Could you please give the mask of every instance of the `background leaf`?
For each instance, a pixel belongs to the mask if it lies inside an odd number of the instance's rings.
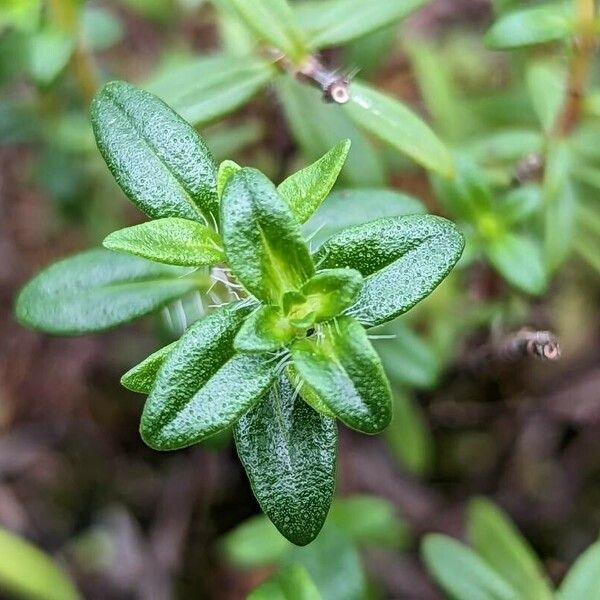
[[[248,596],[248,600],[319,600],[322,598],[310,576],[304,567],[292,564],[281,571],[253,590]]]
[[[198,288],[200,283],[197,278],[183,277],[186,273],[185,269],[163,265],[140,258],[117,253],[102,249],[93,249],[57,262],[38,273],[22,290],[16,301],[16,315],[21,323],[32,328],[59,335],[75,335],[105,330],[156,311],[171,302]]]
[[[565,577],[561,585],[557,594],[557,600],[578,600],[584,598],[591,600],[596,600],[600,599],[600,542],[596,542],[589,547],[584,553],[579,556]]]

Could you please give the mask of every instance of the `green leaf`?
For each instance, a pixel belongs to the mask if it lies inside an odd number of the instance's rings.
[[[365,578],[357,550],[349,536],[332,524],[327,523],[322,532],[310,545],[303,547],[293,547],[284,558],[284,564],[302,564],[309,573],[324,599],[364,600],[366,596],[366,585]]]
[[[168,65],[166,72],[150,81],[145,87],[168,104],[187,121],[197,126],[217,119],[233,111],[247,102],[273,78],[276,72],[273,66],[266,61],[248,56],[243,57],[224,54],[215,54],[211,56],[191,59],[177,66]]]
[[[503,222],[510,226],[522,223],[536,213],[542,205],[542,193],[539,185],[535,184],[528,184],[516,188],[510,191],[505,195],[500,204],[499,209]]]
[[[481,558],[466,546],[445,535],[435,534],[430,534],[425,536],[421,549],[422,556],[428,570],[443,589],[455,600],[517,600],[521,598],[504,579],[487,565]]]
[[[421,408],[412,396],[404,390],[398,389],[394,391],[393,418],[385,434],[392,453],[403,467],[408,471],[420,476],[427,474],[431,469],[433,461],[433,438],[427,426],[425,416]]]
[[[348,317],[341,317],[322,326],[316,338],[305,338],[294,343],[291,347],[294,366],[301,377],[338,418],[350,427],[366,433],[377,433],[386,428],[391,419],[391,392],[379,358],[371,345],[363,328],[355,319]]]
[[[363,0],[309,0],[298,4],[294,7],[301,27],[305,30],[312,45],[318,49],[338,45],[361,37],[400,20],[425,3],[425,0],[380,0],[370,3]]]
[[[177,340],[161,348],[147,357],[142,361],[122,375],[120,382],[123,386],[128,389],[135,392],[146,394],[150,393],[156,379],[159,370],[165,361],[167,357],[177,344]]]
[[[306,310],[312,310],[315,314],[314,322],[325,321],[339,315],[353,304],[361,289],[363,280],[361,274],[353,269],[344,268],[340,269],[328,269],[320,271],[309,280],[301,289],[301,294],[305,297]],[[292,315],[288,311],[288,316]]]
[[[81,34],[85,40],[89,48],[94,51],[98,51],[107,50],[123,39],[124,29],[118,17],[111,11],[102,7],[84,4],[81,13]]]
[[[248,600],[321,600],[322,597],[305,568],[300,565],[290,565],[270,578],[252,591],[248,596]]]
[[[529,92],[535,112],[545,132],[551,132],[556,122],[559,112],[563,106],[566,89],[567,74],[563,66],[556,62],[538,60],[533,62],[528,66],[526,75]]]
[[[220,163],[218,170],[217,177],[217,187],[218,197],[222,198],[225,187],[231,176],[241,169],[240,165],[235,162],[231,160],[225,160]]]
[[[94,98],[91,109],[93,127],[98,147],[114,177],[128,197],[142,210],[152,218],[179,217],[195,220],[212,222],[218,214],[218,200],[216,190],[216,163],[202,139],[190,125],[154,95],[123,82],[114,81],[106,84]]]
[[[283,313],[280,307],[263,305],[250,315],[244,322],[234,341],[234,348],[240,352],[264,352],[276,350],[292,341],[297,331],[290,323]]]
[[[479,498],[471,501],[468,512],[468,529],[471,542],[477,553],[502,577],[515,589],[520,599],[525,600],[551,600],[554,596],[543,572],[543,568],[533,551],[514,525],[500,509],[491,502],[483,498]]]
[[[221,548],[227,559],[232,565],[242,568],[254,568],[272,564],[280,560],[283,556],[292,546],[278,531],[274,525],[263,515],[258,515],[247,520],[225,535],[220,544]]]
[[[303,228],[313,244],[318,246],[334,234],[345,228],[357,225],[383,217],[399,216],[426,212],[423,204],[417,199],[405,194],[388,189],[364,188],[333,191]]]
[[[521,290],[529,294],[536,295],[542,294],[546,286],[546,275],[542,257],[540,247],[530,239],[521,235],[509,232],[505,232],[488,242],[484,247],[486,254],[494,268],[510,283]]]
[[[151,447],[158,450],[169,450],[185,447],[201,441],[233,424],[258,401],[271,385],[275,377],[275,365],[270,355],[235,355],[233,345],[234,338],[243,320],[251,309],[249,305],[232,304],[226,306],[203,318],[187,330],[168,357],[159,371],[157,379],[144,407],[141,423],[142,438]]]
[[[75,46],[73,38],[66,33],[57,29],[47,28],[30,37],[29,43],[29,71],[32,77],[38,84],[47,85],[51,83],[60,73],[66,66],[71,56]]]
[[[254,0],[250,3],[245,0],[228,0],[228,4],[236,11],[240,19],[256,38],[273,46],[285,54],[293,61],[297,63],[301,62],[309,53],[304,37],[297,25],[295,15],[286,0]]]
[[[363,287],[355,304],[348,312],[369,327],[384,323],[405,312],[433,291],[450,271],[461,255],[464,244],[463,238],[452,223],[440,217],[429,215],[414,215],[404,217],[386,218],[345,230],[335,235],[322,245],[315,255],[315,262],[320,269],[347,267],[358,269],[364,277]]]
[[[448,177],[453,174],[454,167],[452,157],[448,150],[424,121],[404,105],[398,101],[371,88],[365,84],[353,81],[351,87],[351,101],[343,106],[353,120],[373,134],[402,152],[426,168]]]
[[[468,145],[469,153],[476,162],[480,164],[502,162],[512,163],[520,160],[523,156],[542,152],[544,147],[544,137],[540,132],[531,130],[507,128],[500,131],[489,133]]]
[[[170,217],[151,221],[116,231],[108,235],[103,241],[103,245],[110,250],[132,254],[161,263],[183,266],[204,266],[224,262],[224,256],[219,237],[212,229],[195,221],[174,217]]]
[[[557,3],[523,9],[503,16],[497,20],[485,36],[485,42],[488,47],[495,49],[508,49],[562,40],[571,34],[573,27],[573,19],[569,8]]]
[[[314,163],[290,176],[278,186],[277,190],[288,203],[298,221],[303,223],[309,219],[329,193],[335,183],[347,157],[351,144],[350,140],[343,140],[337,144],[322,157]]]
[[[108,329],[156,311],[171,302],[198,288],[198,279],[182,278],[187,273],[185,269],[155,263],[141,258],[115,253],[102,249],[93,249],[62,260],[48,267],[36,275],[21,291],[16,301],[16,316],[23,325],[53,334],[64,335],[78,335]]]
[[[544,243],[544,257],[546,266],[551,272],[557,269],[567,258],[574,242],[576,231],[576,222],[577,200],[572,184],[568,182],[559,195],[546,206],[545,216]]]
[[[319,413],[325,416],[335,418],[335,414],[321,399],[316,392],[306,385],[304,381],[298,373],[293,364],[289,364],[285,371],[286,376],[294,388],[298,390],[300,395],[309,406]]]
[[[34,600],[76,600],[81,598],[74,585],[67,575],[50,556],[29,542],[4,528],[0,528],[0,575],[0,589],[6,592],[12,597],[27,598]]]
[[[335,420],[321,415],[315,411],[300,398],[286,377],[282,376],[266,397],[238,421],[234,429],[237,451],[248,476],[255,495],[262,509],[284,536],[294,544],[306,545],[316,537],[323,525],[333,498],[337,450],[337,429]]]
[[[329,520],[351,537],[355,543],[360,545],[367,544],[397,548],[404,547],[408,543],[409,535],[407,524],[396,516],[395,507],[388,501],[379,497],[363,495],[357,495],[344,498],[337,498],[334,502],[330,511]]]
[[[558,591],[557,596],[557,600],[579,600],[584,598],[587,600],[600,600],[600,542],[596,542],[589,547],[575,562],[564,579]]]
[[[286,203],[269,180],[256,169],[242,168],[230,178],[225,188],[221,205],[222,236],[228,263],[235,275],[247,290],[266,303],[278,304],[285,291],[298,290],[314,273],[314,267],[310,255],[301,235],[300,227]]]

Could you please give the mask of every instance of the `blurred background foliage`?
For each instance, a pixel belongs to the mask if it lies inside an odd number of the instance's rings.
[[[85,598],[240,598],[266,579],[254,598],[286,597],[286,581],[325,598],[389,597],[427,600],[441,597],[416,551],[423,532],[439,532],[462,537],[464,505],[473,494],[488,494],[507,509],[537,551],[551,580],[559,582],[577,555],[597,538],[600,522],[600,326],[597,308],[600,297],[600,95],[596,51],[600,22],[590,1],[547,3],[504,0],[306,0],[294,2],[228,0],[3,0],[0,4],[0,478],[0,525],[44,547],[58,564],[10,533],[0,535],[0,586],[24,598],[77,598],[66,571]],[[20,330],[11,318],[13,295],[33,271],[76,249],[98,244],[109,231],[140,220],[110,176],[94,146],[87,105],[96,89],[109,79],[127,79],[159,95],[199,129],[216,156],[259,168],[276,181],[325,153],[338,140],[350,137],[353,147],[335,190],[305,228],[314,249],[335,230],[385,215],[431,212],[456,220],[468,242],[458,267],[433,295],[408,314],[372,333],[395,390],[395,417],[383,439],[363,439],[346,430],[342,434],[338,495],[325,530],[315,543],[301,549],[290,546],[259,512],[225,435],[189,451],[164,456],[144,448],[136,433],[141,399],[118,388],[119,375],[198,317],[191,304],[177,303],[155,320],[95,339],[58,340]],[[307,52],[317,55],[325,72],[350,73],[352,101],[342,106],[324,102],[322,92],[296,76]],[[521,328],[553,331],[561,340],[562,360],[549,363],[505,351]],[[20,578],[4,557],[14,552],[32,565]],[[40,571],[41,589],[28,577]]]

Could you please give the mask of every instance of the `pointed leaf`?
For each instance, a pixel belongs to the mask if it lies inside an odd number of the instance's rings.
[[[452,157],[447,149],[425,122],[402,103],[371,88],[365,84],[354,81],[351,86],[351,101],[344,105],[344,108],[355,122],[376,136],[404,153],[421,165],[444,176],[451,176],[454,168]]]
[[[287,344],[294,339],[296,330],[289,322],[279,307],[262,305],[250,315],[244,322],[235,339],[234,346],[238,352],[264,352],[273,351]]]
[[[132,254],[158,262],[167,264],[183,266],[203,266],[224,262],[224,256],[219,237],[212,229],[195,221],[173,217],[151,221],[116,231],[108,235],[103,241],[103,245],[110,250]]]
[[[483,498],[479,498],[471,501],[468,512],[468,527],[470,540],[477,553],[502,577],[518,592],[518,598],[525,600],[551,600],[553,595],[538,558],[527,542],[514,525],[500,509],[490,501]]]
[[[333,268],[348,267],[357,269],[365,277],[362,289],[355,304],[348,312],[369,327],[386,322],[405,312],[433,291],[450,271],[461,255],[464,244],[463,238],[452,223],[440,217],[429,215],[414,215],[404,217],[386,218],[345,230],[335,235],[322,245],[314,256],[319,268]]]
[[[217,187],[218,197],[222,198],[225,187],[231,176],[242,168],[235,162],[231,160],[225,160],[220,163],[218,170],[217,177]]]
[[[218,53],[189,60],[178,66],[169,65],[165,75],[160,75],[152,80],[144,87],[159,97],[190,123],[196,126],[210,122],[235,110],[246,103],[272,79],[276,73],[273,65],[264,60],[247,56],[243,57]]]
[[[582,599],[591,600],[600,600],[600,542],[596,542],[589,547],[575,562],[564,579],[559,589],[557,596],[558,600],[578,600]]]
[[[458,600],[519,600],[520,597],[505,580],[485,563],[478,555],[465,545],[447,536],[438,534],[429,534],[425,538],[421,548],[423,559],[430,573],[451,598]]]
[[[16,301],[16,316],[23,325],[46,332],[61,335],[75,335],[105,330],[156,311],[171,302],[198,288],[198,280],[181,277],[187,273],[185,269],[159,264],[140,258],[117,253],[102,249],[93,249],[62,260],[48,267],[36,275],[21,291]]]
[[[275,366],[270,355],[234,355],[233,339],[251,308],[247,305],[234,304],[226,306],[203,318],[186,331],[161,368],[154,386],[145,404],[141,422],[142,439],[151,447],[160,450],[178,449],[199,442],[231,425],[253,406],[269,388],[275,377]]]
[[[350,148],[350,140],[343,140],[337,144],[322,157],[314,163],[290,176],[279,185],[277,190],[288,203],[298,221],[303,223],[309,219],[329,193],[335,183],[344,164]]]
[[[391,419],[391,392],[379,358],[371,345],[363,328],[355,319],[348,317],[341,317],[322,326],[321,336],[314,339],[307,338],[295,342],[291,348],[294,366],[305,383],[309,386],[340,420],[350,427],[366,433],[377,433],[386,428]]]
[[[142,361],[122,375],[120,382],[123,386],[128,389],[135,392],[146,394],[150,393],[156,379],[159,370],[169,354],[174,348],[178,341],[176,341],[161,348],[147,357]]]
[[[302,238],[300,228],[290,209],[269,180],[257,170],[243,167],[231,177],[226,185],[221,204],[222,236],[229,265],[240,282],[255,296],[266,303],[278,304],[286,291],[299,289],[314,273],[314,267],[307,248]]]
[[[152,218],[175,217],[212,222],[218,213],[218,202],[216,190],[216,164],[204,142],[194,129],[170,108],[155,96],[124,82],[114,81],[105,85],[95,97],[91,107],[92,123],[98,147],[114,177],[128,197],[142,210]]]
[[[323,525],[333,498],[337,450],[337,431],[335,420],[321,415],[315,411],[298,396],[286,377],[282,376],[266,397],[239,420],[234,429],[237,450],[260,506],[282,534],[294,544],[306,545],[316,537]]]
[[[247,600],[321,600],[322,597],[304,566],[293,564],[285,568],[280,572],[273,576],[256,588],[248,595]]]
[[[306,403],[319,413],[325,416],[335,418],[335,414],[321,399],[318,394],[307,385],[297,371],[292,363],[288,365],[285,371],[286,376],[294,389],[297,389],[300,395]]]

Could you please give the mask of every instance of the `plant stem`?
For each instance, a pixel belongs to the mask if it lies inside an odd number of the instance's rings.
[[[585,90],[592,59],[596,45],[595,20],[596,13],[595,0],[575,0],[576,34],[573,44],[573,53],[569,70],[566,96],[563,107],[557,118],[554,129],[554,134],[558,137],[568,137],[580,120],[583,108]]]

